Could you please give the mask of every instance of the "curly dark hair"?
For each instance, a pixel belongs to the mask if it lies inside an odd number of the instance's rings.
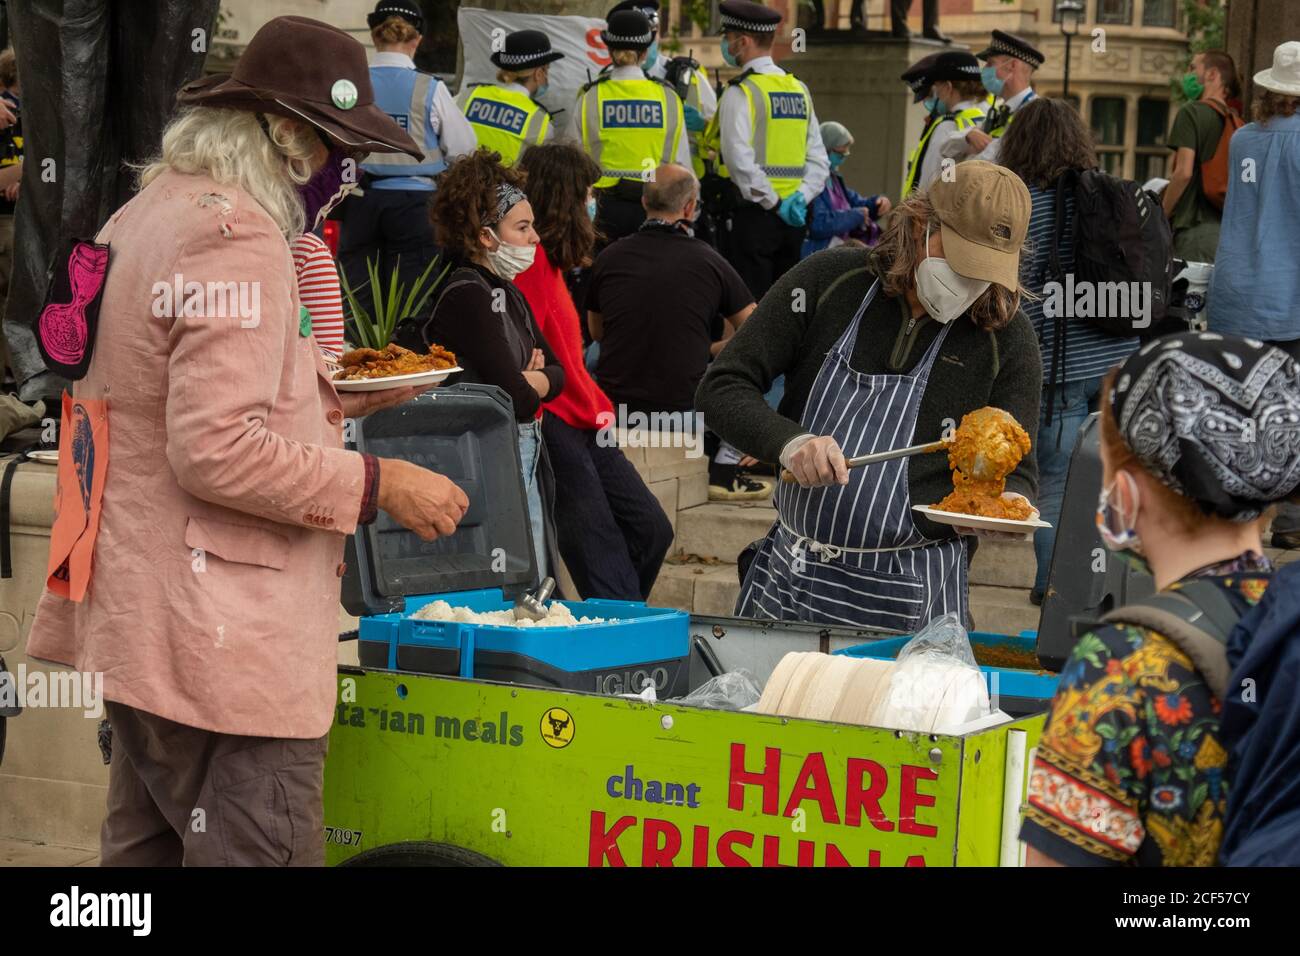
[[[526,177],[522,171],[502,165],[500,153],[480,148],[453,161],[449,168],[439,175],[430,213],[438,243],[454,257],[462,261],[474,260],[481,248],[479,237],[482,229],[494,224],[498,187],[506,183],[521,190],[525,189]]]
[[[1265,125],[1271,119],[1277,117],[1288,117],[1295,114],[1300,108],[1300,96],[1286,95],[1260,87],[1252,105],[1252,117],[1255,122]]]
[[[554,143],[531,146],[525,150],[518,165],[527,177],[527,193],[534,212],[535,226],[547,256],[556,268],[565,271],[589,264],[598,233],[586,210],[586,199],[589,188],[601,178],[601,168],[584,150],[572,144]]]
[[[1073,105],[1065,100],[1040,97],[1032,100],[1015,113],[1015,118],[1003,136],[997,161],[1018,175],[1026,185],[1048,190],[1065,171],[1093,169],[1099,166],[1093,136]]]

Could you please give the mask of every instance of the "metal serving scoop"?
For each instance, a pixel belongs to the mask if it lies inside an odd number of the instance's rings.
[[[548,576],[542,582],[535,594],[523,593],[516,599],[513,609],[514,616],[516,620],[530,619],[536,621],[544,619],[549,614],[545,603],[555,589],[556,583],[554,578]]]
[[[914,455],[939,451],[948,449],[950,442],[943,440],[850,458],[845,461],[846,467],[851,469],[865,465]],[[796,482],[795,476],[787,469],[782,469],[781,480],[785,482]]]

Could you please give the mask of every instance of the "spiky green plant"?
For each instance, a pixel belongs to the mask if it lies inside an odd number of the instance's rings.
[[[433,272],[441,257],[434,257],[423,272],[408,288],[399,281],[400,256],[388,278],[387,289],[381,284],[377,260],[367,259],[368,281],[356,289],[352,288],[343,269],[339,270],[340,284],[350,312],[347,324],[350,342],[355,347],[382,349],[391,341],[397,323],[422,311],[451,268],[449,263],[430,281]],[[371,307],[367,310],[358,298],[358,293],[367,287],[372,290]]]

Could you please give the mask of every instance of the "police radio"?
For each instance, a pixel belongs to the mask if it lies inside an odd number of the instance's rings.
[[[701,67],[699,62],[693,58],[693,51],[688,51],[687,55],[674,57],[668,60],[665,66],[665,79],[675,90],[684,103],[689,93],[693,72]]]

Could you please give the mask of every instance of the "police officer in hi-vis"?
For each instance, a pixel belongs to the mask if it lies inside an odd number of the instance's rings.
[[[660,32],[660,0],[624,0],[609,10],[610,14],[627,9],[636,9],[647,16],[657,37],[647,52],[644,70],[648,77],[666,82],[674,87],[683,100],[686,127],[691,141],[691,152],[696,175],[703,175],[703,164],[699,158],[698,139],[717,110],[717,95],[704,70],[688,56],[666,57],[660,53],[658,39]]]
[[[363,163],[361,189],[347,198],[341,206],[340,266],[366,309],[372,304],[366,260],[376,261],[385,288],[394,268],[399,269],[399,282],[409,288],[438,252],[429,216],[429,204],[435,188],[434,177],[445,169],[449,160],[477,148],[476,136],[444,84],[432,75],[418,71],[412,58],[421,41],[422,17],[415,0],[381,0],[367,20],[376,50],[369,69],[376,105],[395,120],[425,151],[420,160],[402,154],[372,153]]]
[[[729,65],[743,67],[743,72],[730,81],[720,98],[718,113],[705,138],[719,137],[721,166],[716,171],[735,185],[729,232],[719,239],[731,262],[758,300],[776,279],[800,260],[809,203],[821,193],[830,169],[808,87],[774,63],[771,53],[781,14],[749,0],[724,0],[719,5],[723,35],[722,56]]]
[[[942,172],[946,161],[949,165],[968,159],[973,151],[967,143],[966,134],[980,129],[985,120],[987,96],[981,81],[981,68],[976,56],[966,51],[951,50],[940,53],[928,71],[928,78],[931,84],[930,100],[940,106],[942,114],[930,133],[930,148],[924,156],[916,183],[916,189],[926,190]]]
[[[924,57],[908,68],[900,77],[909,87],[913,94],[913,103],[924,103],[927,113],[920,138],[909,155],[900,196],[905,198],[916,189],[921,167],[929,147],[934,128],[945,112],[942,106],[932,94],[931,83],[927,73],[938,57],[939,53],[933,53]]]
[[[984,88],[997,99],[996,105],[988,111],[981,129],[968,131],[966,139],[972,158],[996,163],[1002,135],[1014,120],[1015,113],[1036,96],[1032,86],[1033,73],[1045,62],[1045,55],[1023,39],[1000,30],[993,30],[989,46],[975,56],[985,62],[980,73]],[[950,149],[961,149],[957,144],[950,144]]]
[[[474,128],[479,145],[499,153],[505,165],[513,165],[526,147],[543,142],[553,134],[549,112],[533,99],[544,95],[548,86],[549,64],[565,55],[552,50],[550,40],[544,32],[529,29],[512,32],[505,37],[502,49],[491,54],[489,59],[497,68],[498,83],[478,85],[465,90],[458,99],[470,124]]]
[[[682,101],[668,84],[647,77],[642,68],[655,37],[650,20],[638,10],[626,9],[610,13],[602,38],[611,54],[613,68],[585,86],[577,101],[567,137],[581,144],[603,171],[595,186],[598,200],[597,227],[608,243],[637,231],[646,216],[640,201],[644,185],[659,164],[674,162],[689,168],[691,162]]]

